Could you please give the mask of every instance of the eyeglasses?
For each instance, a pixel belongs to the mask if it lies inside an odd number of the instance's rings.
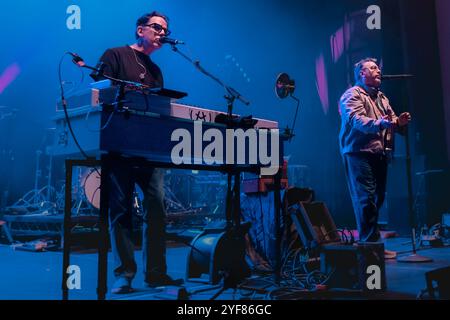
[[[157,23],[154,23],[150,24],[142,25],[153,28],[159,35],[163,30],[166,37],[167,36],[171,34],[171,31],[166,28],[165,28],[161,25]]]
[[[363,68],[361,69],[364,70],[368,69],[372,71],[381,70],[377,65],[374,65],[369,67]]]

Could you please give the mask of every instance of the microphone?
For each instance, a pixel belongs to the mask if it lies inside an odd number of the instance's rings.
[[[84,61],[78,54],[70,52],[67,53],[69,54],[73,57],[72,62],[80,67],[84,67],[86,65]]]
[[[168,44],[174,45],[181,44],[185,44],[185,42],[180,40],[170,38],[166,37],[162,37],[158,39],[161,44],[167,43]]]
[[[68,52],[66,53],[70,55],[73,57],[72,62],[78,66],[82,68],[84,68],[92,70],[100,74],[100,73],[102,74],[104,70],[103,70],[105,66],[103,65],[105,64],[101,63],[100,68],[96,68],[86,65],[86,64],[83,58],[82,58],[77,54],[72,52]]]
[[[397,74],[395,75],[382,75],[381,78],[383,80],[395,80],[400,79],[411,78],[415,76],[411,74]]]

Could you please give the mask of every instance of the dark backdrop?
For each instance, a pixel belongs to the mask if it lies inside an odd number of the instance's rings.
[[[401,0],[379,1],[352,0],[330,1],[256,1],[205,1],[154,1],[146,5],[141,1],[129,0],[125,7],[122,1],[60,1],[42,0],[3,3],[0,12],[1,53],[0,66],[0,104],[16,110],[16,116],[0,120],[2,131],[1,142],[14,156],[2,156],[2,189],[10,180],[8,202],[12,202],[34,186],[36,150],[44,150],[51,137],[53,124],[51,120],[58,97],[57,64],[65,51],[77,52],[90,64],[94,64],[106,48],[134,42],[134,23],[138,16],[154,9],[164,12],[170,17],[174,37],[185,40],[189,47],[181,47],[209,70],[237,89],[252,102],[250,108],[236,102],[235,112],[279,121],[281,126],[291,125],[295,107],[293,99],[279,100],[274,96],[274,81],[279,72],[287,72],[297,83],[296,96],[302,101],[296,127],[297,136],[287,148],[291,165],[307,166],[307,176],[304,183],[316,190],[317,199],[325,201],[339,226],[354,226],[354,219],[345,181],[337,143],[340,121],[337,105],[340,96],[352,82],[352,64],[367,55],[380,59],[386,73],[410,72],[416,75],[412,81],[386,83],[385,90],[398,112],[410,110],[415,118],[411,127],[411,144],[413,152],[413,175],[416,195],[420,191],[426,208],[423,215],[432,222],[437,220],[442,212],[448,209],[448,164],[445,121],[442,93],[441,68],[434,1],[407,1]],[[153,56],[163,70],[167,87],[188,92],[188,96],[183,102],[221,110],[226,110],[222,89],[198,72],[184,60],[165,47]],[[406,177],[404,163],[404,143],[398,138],[397,159],[391,168],[387,206],[383,217],[397,228],[406,228]],[[63,65],[63,78],[68,82],[66,89],[86,87],[91,80],[66,59]],[[370,30],[366,27],[367,7],[374,4],[381,6],[382,30]],[[67,30],[67,6],[75,4],[81,8],[81,30]],[[424,190],[417,190],[419,176],[415,173],[432,169],[444,170],[444,173],[426,175]],[[43,177],[39,182],[41,186],[45,184]],[[45,152],[41,160],[45,166]]]

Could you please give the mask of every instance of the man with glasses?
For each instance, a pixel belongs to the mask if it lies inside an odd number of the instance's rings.
[[[126,160],[119,157],[113,160],[110,177],[110,225],[111,243],[114,260],[114,273],[116,280],[112,289],[112,293],[120,294],[133,292],[131,284],[137,270],[134,254],[134,246],[131,239],[132,231],[132,203],[135,182],[139,185],[144,193],[143,240],[142,248],[143,252],[144,286],[151,287],[170,285],[179,285],[183,283],[182,279],[175,280],[167,275],[166,256],[165,228],[164,185],[164,170],[156,168],[133,168],[127,164]],[[154,87],[163,88],[163,78],[160,68],[151,60],[150,55],[162,46],[160,38],[169,35],[168,26],[168,18],[159,12],[152,12],[143,16],[137,20],[135,35],[137,41],[133,44],[106,50],[100,59],[99,65],[103,64],[102,69],[104,74],[117,79],[139,82]],[[91,75],[96,81],[102,78]]]
[[[377,64],[377,60],[372,58],[366,58],[357,63],[354,70],[356,84],[344,93],[340,101],[341,129],[339,138],[341,153],[343,157],[348,185],[356,218],[360,242],[376,242],[380,240],[378,221],[379,211],[384,201],[386,188],[387,170],[390,155],[393,150],[393,144],[394,131],[401,132],[411,120],[410,113],[403,113],[397,117],[385,95],[380,91],[381,81],[381,72]],[[397,253],[385,250],[385,258],[395,258]]]

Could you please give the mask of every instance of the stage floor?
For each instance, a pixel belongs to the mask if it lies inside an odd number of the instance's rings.
[[[62,296],[61,286],[62,258],[62,252],[35,252],[15,251],[11,246],[3,245],[0,248],[0,300],[60,300]],[[386,260],[387,292],[375,298],[380,299],[415,299],[422,289],[426,289],[425,272],[450,265],[450,247],[441,247],[439,248],[427,248],[419,250],[419,254],[435,259],[430,263],[401,263],[394,260]],[[96,300],[97,270],[97,255],[94,251],[87,253],[71,253],[71,264],[78,265],[81,269],[81,290],[70,290],[70,300]],[[143,300],[176,299],[177,288],[143,289],[143,274],[139,272],[142,268],[142,251],[136,251],[136,260],[138,264],[138,273],[133,283],[136,290],[134,293],[126,295],[116,295],[108,294],[106,299],[117,300]],[[188,251],[188,247],[180,244],[173,244],[168,247],[167,253],[168,273],[175,278],[184,278]],[[261,293],[253,293],[246,291],[229,289],[219,296],[217,300],[244,299],[254,299],[261,300],[267,298],[267,294]],[[394,250],[402,254],[409,254],[411,246],[405,238],[387,239],[385,245],[387,249]],[[209,300],[218,289],[209,291],[192,294],[189,299],[196,300]],[[186,283],[187,292],[209,287],[203,284],[195,283]],[[366,299],[365,297],[356,295],[347,298],[341,295],[326,295],[326,299]],[[112,274],[112,257],[109,253],[108,285],[110,289],[114,281]]]

